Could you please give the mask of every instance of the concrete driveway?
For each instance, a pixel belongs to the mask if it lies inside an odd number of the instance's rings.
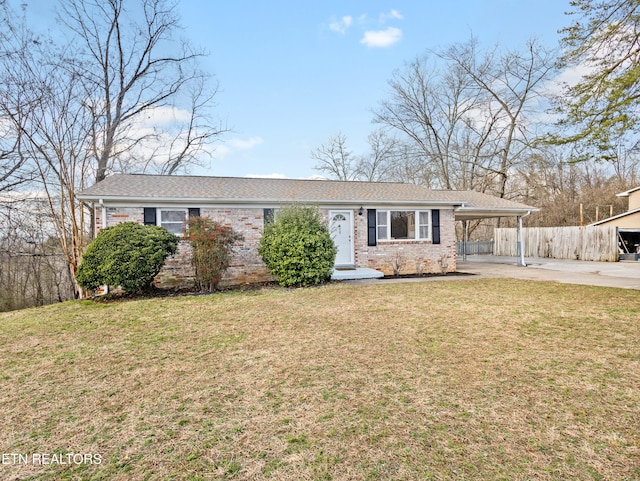
[[[566,283],[634,289],[640,290],[640,261],[608,262],[596,262],[552,259],[526,258],[527,267],[518,266],[516,258],[492,256],[467,256],[467,261],[462,261],[459,256],[456,269],[461,272],[474,274],[481,277],[502,277],[533,280],[552,281]]]

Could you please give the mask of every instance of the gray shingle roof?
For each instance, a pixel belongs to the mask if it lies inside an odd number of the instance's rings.
[[[158,201],[221,203],[271,203],[275,202],[326,203],[359,203],[363,202],[378,203],[431,203],[448,204],[470,209],[509,211],[514,210],[518,211],[537,210],[529,206],[500,198],[472,191],[432,190],[418,185],[392,182],[371,182],[256,178],[189,176],[173,176],[130,174],[115,174],[79,193],[78,197],[83,200]]]

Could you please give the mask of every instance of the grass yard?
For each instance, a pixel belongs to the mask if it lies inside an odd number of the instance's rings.
[[[640,297],[638,291],[500,279],[359,285],[334,284],[303,290],[270,289],[192,297],[163,298],[105,304],[84,301],[0,314],[0,479],[183,480],[235,479],[242,480],[640,480]]]

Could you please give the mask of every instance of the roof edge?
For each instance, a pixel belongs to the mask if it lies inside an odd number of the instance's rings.
[[[387,204],[410,205],[422,204],[450,206],[454,208],[463,205],[465,201],[460,200],[456,201],[436,200],[392,200],[388,199],[384,200],[358,199],[325,200],[301,199],[263,199],[257,200],[252,198],[242,199],[213,198],[209,197],[205,198],[147,197],[116,196],[98,195],[86,195],[81,193],[76,195],[78,199],[86,201],[95,201],[100,203],[109,202],[136,203],[136,202],[151,203],[203,204],[275,204],[303,202],[315,204],[335,205],[352,204],[362,204],[366,205],[377,204]]]
[[[638,213],[640,212],[640,208],[629,211],[598,221],[589,224],[586,226],[595,226],[621,218],[625,217],[629,215]]]
[[[617,197],[627,197],[632,193],[637,191],[640,190],[640,186],[633,188],[623,192],[616,194]]]

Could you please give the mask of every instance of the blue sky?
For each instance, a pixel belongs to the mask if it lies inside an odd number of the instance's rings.
[[[371,112],[388,91],[387,84],[394,71],[426,51],[468,40],[472,33],[485,47],[497,43],[514,48],[523,44],[534,35],[547,47],[557,46],[559,29],[568,24],[569,0],[520,0],[334,1],[222,1],[201,2],[182,0],[179,8],[187,36],[196,44],[209,49],[206,68],[215,74],[220,84],[217,110],[233,130],[217,148],[216,157],[207,169],[196,169],[196,174],[237,176],[266,175],[302,178],[318,174],[309,153],[340,131],[346,135],[348,146],[356,153],[366,153],[366,137],[374,128]]]
[[[180,0],[177,7],[184,27],[184,36],[210,53],[203,65],[219,82],[216,112],[232,129],[217,146],[214,156],[207,168],[192,169],[192,173],[201,175],[307,177],[318,175],[309,153],[340,131],[346,135],[348,145],[355,154],[366,153],[366,137],[376,126],[371,123],[372,111],[387,94],[387,84],[394,71],[426,51],[468,40],[472,34],[485,46],[501,45],[516,49],[534,35],[546,47],[555,47],[559,38],[557,31],[569,23],[569,0],[476,0],[324,1],[286,0],[257,1]],[[31,7],[46,5],[42,0],[31,0]],[[42,16],[44,9],[34,8]]]

